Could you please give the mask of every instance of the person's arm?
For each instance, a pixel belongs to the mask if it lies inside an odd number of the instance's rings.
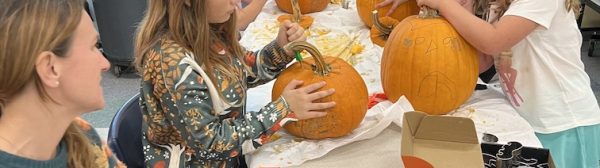
[[[252,23],[262,10],[267,1],[268,0],[252,0],[248,5],[243,8],[239,10],[237,10],[238,12],[238,18],[237,20],[238,30],[245,30],[247,26],[251,23]]]
[[[387,11],[386,16],[390,16],[397,8],[399,5],[407,1],[408,0],[384,0],[384,1],[377,4],[376,4],[375,8],[378,9],[387,6],[391,4],[392,5],[388,12]]]
[[[245,63],[251,68],[253,75],[248,76],[247,81],[249,88],[254,87],[268,82],[274,79],[294,58],[294,54],[284,50],[282,47],[290,42],[297,41],[305,41],[306,37],[304,34],[304,29],[300,27],[297,23],[292,23],[288,21],[284,21],[280,28],[277,38],[273,41],[265,46],[263,49],[256,52],[247,52],[244,58]]]
[[[269,82],[276,78],[277,75],[285,69],[288,63],[292,61],[294,57],[286,54],[284,50],[273,41],[260,50],[255,52],[247,52],[244,58],[246,63],[250,68],[252,72],[252,75],[248,75],[247,82],[249,89]]]
[[[501,17],[499,21],[493,24],[487,22],[478,18],[474,15],[470,13],[462,6],[454,0],[439,0],[439,2],[432,2],[437,0],[418,0],[419,5],[423,5],[434,4],[429,7],[438,8],[439,12],[449,21],[463,38],[480,51],[489,55],[496,55],[503,51],[509,50],[516,44],[536,29],[540,25],[535,22],[525,18],[518,16],[509,15]]]
[[[192,57],[181,51],[177,53],[160,53],[160,59],[151,60],[148,68],[160,74],[149,81],[155,83],[154,88],[157,99],[160,106],[147,108],[158,108],[161,115],[171,121],[169,129],[175,130],[176,134],[180,134],[184,144],[192,149],[186,149],[192,151],[199,157],[209,160],[226,160],[241,154],[242,145],[248,144],[253,147],[258,147],[273,133],[288,121],[283,118],[295,118],[288,107],[284,99],[278,99],[269,103],[257,112],[252,112],[232,111],[226,113],[227,108],[223,102],[220,91],[216,89],[217,81],[211,81],[206,72],[194,61]],[[150,128],[159,128],[163,126],[149,125]],[[240,116],[234,117],[236,112]]]

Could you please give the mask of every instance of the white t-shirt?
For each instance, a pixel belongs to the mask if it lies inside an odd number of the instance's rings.
[[[540,26],[512,48],[512,58],[500,56],[495,59],[498,71],[505,93],[517,110],[532,126],[537,133],[554,133],[581,126],[600,124],[600,109],[590,85],[590,79],[584,70],[584,65],[581,59],[582,36],[577,26],[575,17],[572,11],[567,11],[565,7],[565,0],[515,0],[504,15],[518,16],[536,22]]]

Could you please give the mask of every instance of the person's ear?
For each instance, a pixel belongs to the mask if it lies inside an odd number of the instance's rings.
[[[43,85],[48,87],[55,88],[59,86],[60,84],[59,80],[61,73],[60,74],[61,67],[59,64],[58,57],[53,52],[47,51],[43,51],[45,52],[40,53],[37,58],[35,64],[35,70],[37,73]]]

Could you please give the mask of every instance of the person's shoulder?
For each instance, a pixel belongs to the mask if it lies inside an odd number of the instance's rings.
[[[517,7],[521,8],[525,8],[533,10],[541,8],[546,9],[554,9],[559,7],[560,3],[558,0],[517,0],[510,3],[509,11],[511,7],[512,8],[517,8]]]
[[[165,57],[170,59],[179,60],[185,58],[186,54],[191,53],[186,48],[174,41],[169,39],[162,39],[159,44],[156,45],[159,45],[155,47],[155,51],[156,50]]]
[[[192,56],[193,54],[187,49],[173,40],[163,38],[159,40],[159,42],[152,47],[146,54],[146,59],[144,67],[146,69],[154,69],[154,71],[159,71],[164,70],[169,71],[177,69],[181,65],[182,61],[195,62],[194,58]]]

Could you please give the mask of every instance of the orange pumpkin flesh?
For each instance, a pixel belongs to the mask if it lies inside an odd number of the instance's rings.
[[[385,46],[381,63],[381,74],[382,86],[385,93],[391,101],[397,101],[400,96],[406,96],[415,109],[434,115],[440,115],[447,114],[461,105],[469,98],[474,89],[478,74],[478,58],[476,50],[464,40],[446,20],[440,17],[430,18],[420,18],[412,16],[405,19],[394,28]]]
[[[361,19],[367,27],[371,27],[374,23],[371,17],[372,12],[375,8],[376,4],[383,2],[385,0],[356,0],[356,4],[358,13]],[[415,0],[409,0],[399,5],[396,9],[390,16],[391,17],[399,21],[400,21],[409,16],[419,14],[419,8]],[[392,5],[390,5],[377,9],[379,12],[378,14],[379,18],[384,17],[388,12]]]
[[[364,81],[357,71],[349,64],[340,58],[334,57],[321,57],[317,50],[313,46],[306,42],[294,42],[289,45],[289,49],[297,51],[301,49],[306,49],[307,46],[312,48],[307,50],[314,58],[307,58],[300,62],[296,62],[284,70],[277,78],[273,87],[272,94],[272,99],[275,100],[279,98],[284,88],[291,80],[295,79],[304,81],[303,87],[320,81],[324,81],[328,84],[318,91],[333,88],[337,91],[334,94],[318,100],[315,102],[327,102],[332,101],[336,102],[336,106],[324,111],[328,113],[325,117],[303,120],[287,124],[284,127],[289,133],[295,136],[310,139],[319,139],[340,137],[348,134],[359,126],[363,119],[367,111],[368,95],[367,88]]]
[[[300,7],[301,13],[306,14],[310,13],[319,12],[325,9],[329,3],[329,0],[298,0],[299,5]],[[283,11],[288,13],[292,13],[293,12],[291,0],[275,0],[277,7]]]

